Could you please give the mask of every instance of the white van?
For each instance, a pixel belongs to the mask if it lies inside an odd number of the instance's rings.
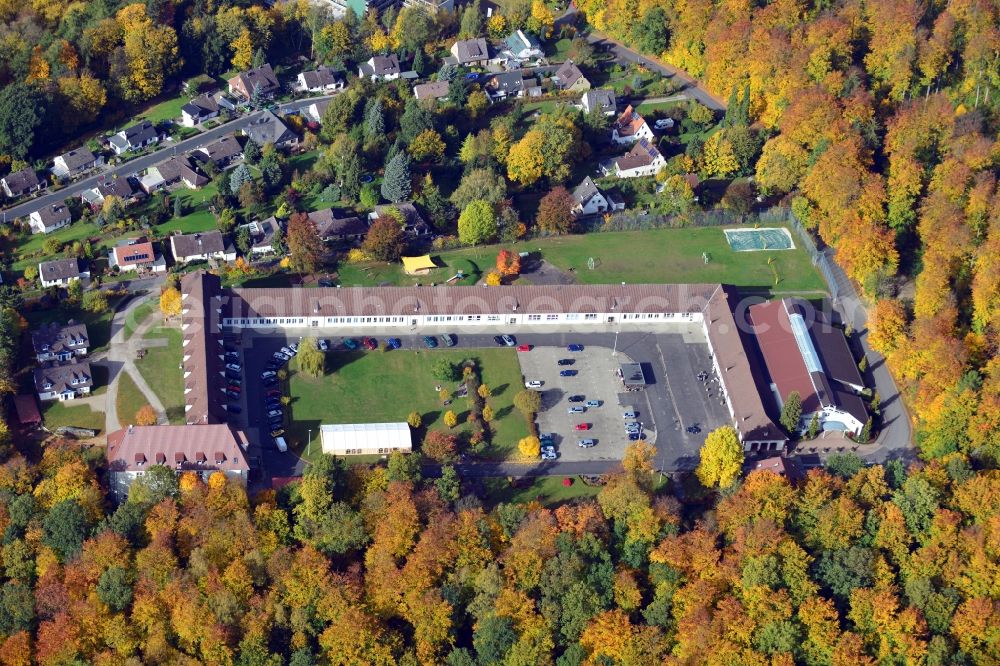
[[[283,436],[278,437],[274,438],[274,442],[278,450],[283,453],[287,451],[287,444]]]

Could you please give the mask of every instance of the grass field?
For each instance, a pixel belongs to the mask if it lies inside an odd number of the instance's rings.
[[[166,339],[168,343],[166,347],[148,347],[144,359],[134,361],[140,373],[162,402],[169,420],[171,424],[185,424],[184,411],[184,381],[180,366],[182,353],[181,348],[182,336],[179,329],[171,327],[154,327],[143,338],[148,340]]]
[[[93,429],[100,432],[104,430],[105,422],[105,416],[103,412],[95,412],[87,405],[73,405],[72,401],[67,402],[54,401],[42,404],[42,414],[45,427],[52,431],[61,426],[69,426]]]
[[[153,312],[156,307],[154,301],[150,300],[134,308],[125,319],[124,326],[124,333],[125,339],[131,338],[135,331]]]
[[[154,123],[158,123],[168,120],[176,120],[180,118],[181,114],[181,108],[189,101],[190,96],[185,95],[165,100],[151,107],[141,114],[137,116],[135,120],[145,119]]]
[[[139,409],[148,404],[147,400],[133,380],[128,374],[123,372],[119,380],[118,387],[118,392],[116,398],[116,407],[120,426],[124,428],[135,422],[135,416]]]
[[[172,219],[157,227],[157,231],[162,235],[167,235],[177,231],[184,233],[192,233],[213,230],[218,227],[214,215],[209,211],[210,201],[217,194],[218,188],[214,183],[210,183],[197,190],[182,189],[174,191],[170,196],[180,198],[184,203],[186,214],[181,217]]]
[[[771,252],[733,252],[726,241],[722,226],[628,232],[596,233],[537,239],[516,244],[512,248],[518,251],[540,252],[542,258],[573,274],[578,282],[592,284],[629,283],[674,283],[721,282],[747,289],[792,292],[825,291],[825,284],[804,250],[799,249]],[[487,246],[431,254],[442,268],[418,277],[405,275],[400,264],[380,264],[344,265],[339,268],[340,281],[344,286],[403,285],[442,283],[466,262],[473,262],[482,270],[492,266],[500,246]],[[594,271],[587,267],[589,257],[596,259]],[[711,261],[705,265],[702,252],[708,252]],[[767,263],[768,257],[775,258],[772,266]],[[781,277],[775,285],[775,271]]]
[[[100,231],[96,224],[77,222],[50,234],[34,234],[24,237],[23,241],[19,244],[14,252],[16,259],[11,265],[11,271],[22,271],[29,265],[36,265],[40,262],[54,258],[45,254],[42,249],[45,241],[51,238],[56,238],[64,244],[69,244],[89,238],[100,236]]]
[[[325,423],[404,422],[408,414],[415,410],[422,414],[424,429],[445,428],[442,419],[446,409],[452,409],[458,415],[460,425],[453,429],[455,433],[470,429],[464,422],[468,412],[466,399],[455,399],[449,407],[442,406],[435,386],[442,384],[454,390],[455,386],[440,382],[432,377],[431,368],[438,359],[445,358],[456,363],[468,358],[476,359],[480,365],[483,381],[494,391],[489,403],[495,411],[493,443],[484,456],[493,459],[504,459],[513,455],[518,440],[528,434],[527,422],[513,406],[513,398],[521,386],[522,378],[514,351],[506,349],[481,349],[470,352],[436,349],[438,350],[330,353],[327,357],[327,374],[318,380],[293,372],[289,380],[291,397],[292,439],[297,449],[304,449],[308,430],[312,431],[312,456],[320,454],[319,426]]]
[[[563,479],[568,477],[552,476],[518,479],[512,482],[505,478],[491,478],[483,479],[488,501],[492,506],[501,503],[526,503],[537,501],[550,508],[580,498],[595,497],[600,491],[602,486],[588,486],[576,477],[569,477],[574,481],[570,487],[563,486]]]

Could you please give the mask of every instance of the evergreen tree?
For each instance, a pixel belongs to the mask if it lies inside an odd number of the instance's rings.
[[[376,142],[384,138],[385,132],[385,121],[383,113],[383,108],[381,100],[377,98],[372,98],[365,106],[363,130],[364,140],[366,144]]]
[[[465,7],[461,17],[459,36],[464,39],[475,38],[481,34],[483,25],[483,19],[479,0],[475,0]]]
[[[258,47],[253,56],[252,65],[255,69],[263,66],[266,62],[266,56],[262,48]]]
[[[458,106],[464,106],[468,95],[468,91],[465,79],[463,73],[459,72],[449,81],[448,98],[449,102]]]
[[[396,203],[403,201],[409,198],[411,191],[410,159],[405,152],[398,152],[386,165],[381,190],[383,197],[391,202]]]
[[[406,144],[411,143],[416,136],[428,129],[433,129],[433,117],[430,112],[426,109],[414,98],[407,99],[405,108],[400,120],[400,135]]]
[[[425,71],[426,65],[424,54],[422,49],[416,49],[412,63],[412,70],[422,77]]]
[[[244,183],[252,182],[253,178],[248,166],[245,164],[241,164],[229,175],[229,187],[231,193],[239,192],[240,189]]]
[[[257,164],[261,157],[261,147],[250,137],[244,147],[243,153],[246,162],[250,164]]]
[[[820,427],[819,419],[818,414],[814,413],[810,422],[808,431],[808,435],[809,439],[815,439],[818,435]]]
[[[361,184],[360,180],[361,176],[361,168],[360,159],[356,153],[352,153],[345,161],[342,168],[341,187],[341,195],[344,200],[351,202],[357,202],[359,197]]]
[[[794,390],[787,396],[781,409],[780,422],[791,435],[798,429],[799,420],[802,414],[802,403],[800,394]]]
[[[175,196],[173,202],[173,218],[181,218],[184,214],[184,207],[183,200],[179,196]]]

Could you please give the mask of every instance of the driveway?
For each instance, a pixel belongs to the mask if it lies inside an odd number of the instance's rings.
[[[231,133],[241,130],[263,115],[264,111],[257,111],[204,131],[198,135],[182,141],[162,142],[165,148],[137,158],[121,165],[107,169],[87,178],[71,183],[57,191],[50,192],[3,210],[3,222],[26,216],[51,204],[62,203],[65,199],[78,196],[84,191],[111,177],[118,176],[126,177],[142,171],[174,155],[186,153],[211,143]],[[329,99],[336,95],[325,95],[320,97],[306,98],[279,105],[280,112],[295,112],[318,100]]]

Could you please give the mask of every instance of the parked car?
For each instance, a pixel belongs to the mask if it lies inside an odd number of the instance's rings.
[[[276,385],[278,382],[277,376],[273,376],[266,379],[262,380],[262,385],[265,387],[270,387]]]
[[[569,344],[566,349],[571,352],[581,352],[584,350],[584,346],[580,344]]]
[[[574,359],[561,359],[556,362],[560,366],[567,366],[572,365],[576,362],[575,361]]]
[[[505,346],[513,347],[517,344],[516,339],[512,336],[507,334],[503,334],[501,338]]]
[[[560,376],[567,377],[572,377],[577,375],[579,371],[572,369],[565,369],[560,371]]]
[[[228,363],[225,367],[229,370],[236,373],[240,373],[242,369],[241,365],[237,363]]]
[[[282,417],[284,413],[280,410],[274,409],[276,410],[271,410],[267,412],[268,417]]]
[[[632,410],[628,410],[623,413],[623,418],[629,419],[633,419],[637,417],[637,413]]]
[[[292,343],[288,346],[291,350],[293,356],[298,353],[299,345],[298,343]]]
[[[592,424],[588,423],[578,423],[574,428],[578,431],[585,431],[590,429]]]
[[[317,343],[318,350],[325,352],[329,350],[329,344],[328,340],[324,339],[320,339]]]
[[[279,400],[268,399],[265,404],[265,408],[269,410],[279,410],[283,407]]]
[[[237,376],[233,377],[228,376],[227,372],[227,383],[230,385],[239,387],[242,386],[242,381],[241,377]]]
[[[544,382],[537,380],[531,380],[526,382],[525,383],[525,387],[530,389],[534,389],[541,388]]]
[[[275,378],[277,374],[273,371],[265,371],[260,376],[262,380],[266,380],[268,379]]]
[[[662,118],[656,120],[654,124],[655,128],[660,130],[669,129],[673,127],[674,123],[673,119],[669,118]]]
[[[601,400],[589,400],[585,403],[587,407],[599,407],[603,404]]]
[[[239,351],[237,347],[233,345],[227,344],[225,344],[223,348],[225,352],[237,352]]]
[[[357,341],[351,338],[344,338],[342,345],[349,350],[355,350],[359,347]]]
[[[640,433],[636,432],[632,432],[634,433],[627,433],[627,437],[629,441],[636,441],[640,440]]]
[[[226,394],[229,398],[234,399],[239,399],[241,394],[237,391],[235,391],[227,389]]]
[[[573,406],[568,408],[568,413],[573,414],[584,413],[586,410],[586,408],[582,406]]]
[[[638,423],[630,422],[625,425],[625,429],[627,433],[633,433],[633,432],[637,433],[641,431],[641,427]]]
[[[225,372],[225,378],[231,381],[234,380],[241,380],[242,378],[241,374],[237,371],[233,371],[228,369]]]
[[[686,428],[686,431],[691,434],[697,434],[701,432],[701,428],[697,426],[690,426]]]
[[[274,389],[276,390],[271,390],[267,391],[265,395],[268,397],[273,397],[280,398],[282,395],[281,391]]]
[[[285,431],[281,428],[277,428],[270,431],[270,436],[273,437],[278,437],[283,435]]]
[[[493,338],[494,342],[499,346],[505,346],[502,336],[496,334]]]
[[[226,361],[234,362],[238,362],[240,360],[240,356],[238,352],[226,352],[224,356]]]
[[[280,349],[280,352],[290,359],[296,353],[289,346],[285,346]]]
[[[288,448],[286,442],[282,436],[278,436],[273,440],[278,451],[282,453],[287,452]]]
[[[388,338],[387,343],[390,349],[397,350],[401,348],[402,344],[401,339],[394,337],[390,337],[392,338]]]
[[[517,351],[520,352],[527,352],[531,351],[532,347],[531,345],[523,344],[517,346]]]
[[[272,429],[280,427],[284,425],[284,416],[278,416],[276,417],[271,417],[268,419],[269,425]]]
[[[445,334],[440,337],[447,347],[453,347],[457,344],[457,340],[455,335],[451,334]]]
[[[568,397],[568,401],[571,402],[582,402],[585,400],[585,396],[581,395],[572,395]]]
[[[423,336],[423,342],[427,348],[436,348],[438,345],[437,339],[432,336]]]
[[[226,404],[226,410],[231,413],[237,414],[241,413],[241,406],[234,404]]]
[[[362,344],[367,350],[371,351],[376,349],[378,345],[377,340],[371,337],[366,336],[362,340]]]
[[[237,385],[229,384],[228,384],[226,388],[226,390],[234,392],[238,394],[241,392],[241,387]]]
[[[557,455],[554,449],[547,448],[540,451],[540,458],[543,460],[557,460]]]
[[[596,446],[596,440],[592,439],[583,439],[578,441],[578,446],[582,448],[588,448]]]

